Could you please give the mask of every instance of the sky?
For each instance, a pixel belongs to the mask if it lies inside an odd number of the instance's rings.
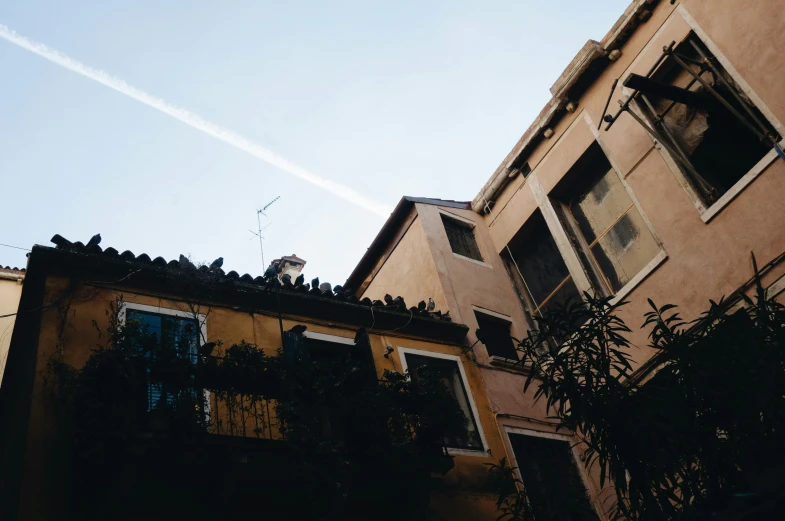
[[[104,246],[176,260],[181,253],[200,263],[224,256],[224,270],[260,275],[263,271],[258,239],[248,231],[257,229],[256,210],[280,196],[262,219],[265,261],[292,253],[306,260],[305,277],[342,284],[381,228],[389,211],[403,195],[471,201],[550,98],[548,89],[588,39],[601,39],[629,4],[629,0],[475,1],[312,1],[100,0],[5,0],[0,3],[0,24],[34,41],[198,116],[285,162],[269,161],[100,83],[0,38],[0,244],[30,248],[34,243],[47,245],[55,233],[82,243],[100,231]],[[0,246],[0,265],[25,266],[25,251]],[[296,170],[358,193],[347,195],[291,173]]]

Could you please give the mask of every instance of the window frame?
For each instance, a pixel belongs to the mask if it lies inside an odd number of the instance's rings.
[[[595,293],[608,297],[612,297],[610,303],[615,304],[625,297],[636,287],[668,257],[662,241],[636,197],[620,168],[613,159],[609,151],[587,113],[584,111],[584,120],[591,130],[595,141],[587,147],[586,151],[593,146],[598,146],[613,171],[616,175],[631,201],[630,205],[603,233],[598,235],[590,245],[583,234],[570,208],[570,203],[549,195],[548,198],[557,209],[557,221],[570,238],[570,242],[575,251],[578,260],[584,271],[592,274],[591,286]],[[660,251],[625,284],[615,292],[591,249],[603,237],[625,216],[631,211],[634,207],[637,211],[658,247]],[[558,218],[559,214],[564,220]]]
[[[778,155],[774,149],[769,150],[761,159],[712,204],[707,206],[693,186],[693,182],[669,152],[647,131],[647,135],[697,210],[703,222],[707,224],[727,206],[777,159]],[[783,125],[718,47],[682,5],[678,5],[673,16],[680,15],[688,25],[690,30],[681,37],[682,42],[692,33],[697,38],[747,96],[767,122],[781,136],[785,136]],[[647,111],[642,110],[637,101],[630,104],[630,108],[637,116],[650,123]],[[645,55],[652,45],[663,45],[659,40],[652,39],[640,52],[639,56]],[[626,87],[622,87],[622,94],[626,97],[631,95],[633,91]],[[785,146],[785,137],[778,143],[781,148]],[[625,77],[629,72],[630,66],[624,73]]]
[[[134,310],[147,313],[159,315],[165,315],[196,320],[199,325],[199,334],[197,340],[197,351],[207,340],[207,316],[203,314],[158,306],[149,305],[123,301],[117,310],[118,325],[124,326],[126,322],[127,310]],[[203,390],[204,400],[204,407],[205,421],[209,425],[211,418],[211,392],[206,389]]]
[[[526,428],[503,425],[500,429],[503,431],[506,445],[509,450],[510,467],[515,467],[514,473],[525,488],[525,483],[522,478],[519,468],[520,466],[514,451],[510,434],[550,439],[561,441],[568,443],[573,457],[573,461],[584,486],[589,496],[589,501],[599,519],[603,521],[609,521],[602,507],[598,492],[595,488],[593,483],[586,472],[586,468],[581,459],[574,437],[568,435],[551,432],[542,431]]]
[[[405,374],[408,370],[408,365],[405,355],[408,353],[413,355],[453,361],[457,364],[461,380],[473,418],[477,427],[477,431],[480,439],[481,448],[475,449],[451,448],[446,448],[448,455],[459,455],[481,457],[486,457],[490,451],[488,445],[477,406],[463,366],[462,360],[460,356],[446,354],[399,346],[397,347],[398,353],[402,369]]]
[[[440,209],[438,211],[444,232],[448,239],[448,243],[450,246],[450,250],[455,257],[464,260],[493,269],[491,265],[485,262],[485,257],[481,248],[475,232],[476,228],[476,223],[471,220]],[[450,242],[445,224],[445,220],[451,220],[458,224],[456,226],[465,228],[469,230],[477,250],[480,259],[475,259],[454,251]]]

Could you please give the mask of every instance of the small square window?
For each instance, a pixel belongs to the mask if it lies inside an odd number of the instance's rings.
[[[485,346],[489,356],[496,356],[512,360],[518,360],[517,352],[512,338],[510,332],[511,322],[481,312],[475,311],[475,315],[478,323],[477,337]]]
[[[453,219],[441,214],[442,220],[452,251],[457,254],[478,261],[483,261],[474,234],[472,226],[456,219]]]

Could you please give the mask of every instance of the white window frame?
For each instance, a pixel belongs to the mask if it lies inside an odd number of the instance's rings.
[[[774,148],[767,153],[725,193],[716,201],[709,206],[705,205],[702,199],[694,189],[688,177],[666,149],[659,144],[655,138],[647,132],[646,133],[653,142],[668,167],[673,173],[699,213],[702,221],[707,224],[774,162],[779,157]],[[679,5],[671,16],[681,16],[696,36],[707,48],[736,83],[750,99],[763,116],[779,134],[783,136],[783,125],[763,101],[753,90],[719,48],[688,12],[683,5]],[[656,36],[640,51],[639,56],[643,56],[651,45],[658,45]],[[625,96],[629,96],[633,91],[623,86],[622,91]],[[640,116],[644,115],[637,106],[631,105],[631,110],[635,110]],[[638,62],[637,58],[624,73],[625,74]],[[780,147],[785,147],[785,137],[779,143]]]
[[[318,341],[322,341],[339,344],[350,345],[357,345],[354,338],[345,337],[334,335],[315,332],[308,331],[306,330],[302,335],[307,338]]]
[[[509,435],[512,434],[551,439],[565,442],[569,444],[576,468],[586,489],[589,494],[589,500],[593,508],[596,515],[603,521],[607,521],[607,517],[601,507],[597,493],[586,471],[585,466],[581,460],[574,437],[567,435],[524,428],[505,426],[501,429],[503,430],[507,445],[510,449],[509,457],[511,466],[516,467],[515,474],[525,488],[526,484],[523,480],[519,470],[519,464],[513,448],[512,442]]]
[[[154,306],[123,301],[118,310],[118,322],[120,326],[125,325],[126,319],[126,311],[130,309],[154,314],[165,315],[194,319],[198,321],[200,328],[200,335],[197,348],[207,341],[207,332],[206,315],[177,309],[166,308],[159,306]],[[203,392],[204,396],[204,406],[205,418],[208,424],[210,423],[211,415],[210,391],[205,389]]]
[[[408,365],[405,355],[408,353],[414,355],[454,361],[457,364],[462,384],[466,393],[470,409],[476,424],[482,448],[475,450],[456,448],[446,448],[449,455],[460,455],[480,457],[487,457],[489,451],[488,446],[477,407],[463,367],[462,359],[458,356],[439,353],[398,346],[398,352],[402,369],[405,374],[408,370]]]

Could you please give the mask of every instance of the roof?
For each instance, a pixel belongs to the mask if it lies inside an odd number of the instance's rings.
[[[609,56],[612,51],[619,51],[636,29],[650,17],[659,0],[633,0],[611,29],[600,42],[589,40],[565,69],[550,89],[552,96],[529,127],[490,177],[471,204],[473,210],[480,213],[487,202],[493,201],[493,197],[504,185],[510,169],[515,164],[521,164],[543,139],[543,133],[561,119],[568,110],[568,101],[577,101],[580,97],[612,61]]]
[[[159,256],[154,258],[145,253],[137,255],[130,251],[119,252],[111,247],[104,249],[97,245],[86,246],[80,242],[71,242],[57,234],[51,239],[58,247],[35,245],[30,255],[28,277],[34,272],[39,277],[42,272],[87,278],[91,284],[118,285],[143,288],[172,294],[184,298],[193,297],[211,301],[238,304],[254,311],[265,310],[326,319],[384,330],[393,329],[402,333],[462,342],[468,330],[466,326],[452,322],[449,314],[438,311],[428,311],[421,306],[408,307],[401,297],[386,296],[384,301],[360,300],[340,286],[322,290],[317,277],[308,285],[301,276],[294,281],[286,274],[279,282],[277,275],[253,277],[249,274],[240,275],[236,271],[224,272],[220,267],[196,266],[185,258],[168,261]]]
[[[374,267],[378,258],[382,255],[388,243],[395,235],[407,217],[411,208],[417,203],[460,209],[471,210],[471,203],[444,199],[403,196],[367,250],[345,282],[345,287],[355,295],[366,276]]]
[[[7,266],[3,267],[4,266],[0,265],[0,271],[7,272],[21,273],[21,274],[25,273],[26,270],[23,268],[19,269],[21,268]]]

